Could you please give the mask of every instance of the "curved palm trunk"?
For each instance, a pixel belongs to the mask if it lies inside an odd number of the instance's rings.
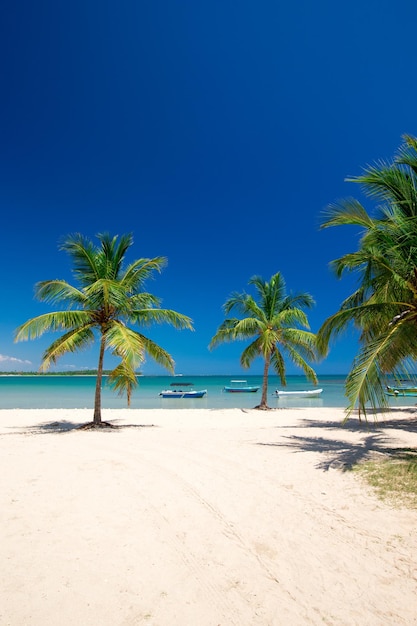
[[[94,418],[93,420],[94,424],[99,425],[102,423],[101,412],[101,391],[103,371],[104,356],[105,346],[105,339],[103,334],[101,339],[100,346],[99,360],[97,372],[96,385],[95,391],[94,414]]]
[[[267,403],[268,381],[268,375],[270,363],[270,356],[269,356],[265,358],[263,377],[262,391],[261,402],[258,407],[259,408],[269,408]]]

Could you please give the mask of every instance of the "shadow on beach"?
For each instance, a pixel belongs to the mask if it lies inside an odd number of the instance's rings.
[[[286,438],[287,441],[276,443],[259,443],[255,445],[290,448],[295,452],[310,452],[321,453],[327,457],[316,464],[316,468],[326,471],[330,469],[340,469],[344,471],[352,469],[352,467],[364,461],[369,460],[377,455],[392,456],[400,457],[401,455],[416,454],[416,449],[400,447],[393,447],[388,445],[389,439],[379,434],[375,434],[367,437],[359,443],[349,443],[345,441],[328,439],[321,437],[300,437],[294,436]]]
[[[62,420],[24,427],[18,426],[14,427],[10,427],[11,432],[0,434],[0,437],[6,435],[14,435],[18,434],[23,435],[37,435],[65,433],[77,431],[84,431],[89,430],[92,432],[109,433],[129,429],[155,428],[155,424],[116,424],[111,422],[110,427],[94,428],[88,428],[91,424],[91,422],[79,423],[81,422],[73,422],[66,420]]]
[[[412,433],[417,431],[417,409],[403,408],[396,408],[392,409],[380,409],[377,411],[367,410],[367,420],[362,416],[361,421],[358,417],[357,412],[345,419],[337,420],[328,420],[300,419],[297,424],[291,425],[290,428],[297,429],[314,428],[330,430],[339,430],[351,432],[374,432],[389,429],[401,430]],[[289,428],[286,424],[276,426],[277,429],[285,429]],[[387,414],[387,418],[383,417]]]
[[[345,421],[326,421],[303,419],[290,427],[284,425],[275,427],[281,429],[313,429],[343,432],[360,433],[364,435],[359,442],[351,442],[341,439],[328,438],[321,436],[283,436],[284,441],[271,443],[258,443],[257,445],[286,448],[291,449],[295,452],[313,452],[322,454],[325,458],[316,464],[316,468],[327,471],[331,468],[336,468],[344,471],[349,470],[359,463],[381,455],[399,458],[405,455],[417,455],[417,448],[393,447],[393,437],[384,431],[391,430],[402,431],[406,433],[417,433],[417,411],[408,407],[374,411],[367,411],[368,420],[359,420],[358,416],[354,414]],[[383,419],[385,413],[388,419]],[[373,415],[372,421],[368,418]]]

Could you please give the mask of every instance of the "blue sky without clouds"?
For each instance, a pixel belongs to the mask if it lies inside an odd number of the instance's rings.
[[[43,350],[55,337],[14,344],[13,330],[29,318],[52,309],[32,299],[35,282],[59,277],[72,281],[68,257],[57,247],[68,233],[80,232],[92,238],[97,232],[134,233],[131,259],[162,255],[168,257],[168,267],[147,288],[163,299],[163,305],[193,317],[195,333],[155,326],[148,333],[175,357],[178,372],[194,374],[240,373],[239,356],[245,345],[225,345],[209,353],[207,345],[223,318],[222,305],[232,291],[243,291],[254,274],[267,278],[281,270],[289,291],[310,291],[317,303],[308,316],[314,332],[356,285],[352,277],[338,281],[329,270],[329,261],[355,248],[358,234],[348,228],[318,230],[324,206],[346,195],[359,197],[371,211],[372,207],[356,185],[343,180],[375,160],[392,158],[404,133],[417,134],[415,65],[415,31],[417,4],[413,1],[364,0],[299,2],[227,0],[124,0],[110,3],[102,0],[23,2],[4,2],[0,9],[0,48],[2,87],[0,126],[0,198],[3,232],[0,250],[3,300],[0,315],[0,370],[38,368]],[[317,366],[318,374],[347,373],[357,347],[353,331],[333,344],[329,357]],[[96,367],[97,349],[63,358],[59,369]],[[143,367],[144,374],[164,373],[149,361]],[[249,373],[262,372],[259,360]]]

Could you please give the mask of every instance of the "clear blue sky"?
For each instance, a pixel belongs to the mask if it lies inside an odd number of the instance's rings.
[[[43,349],[54,339],[53,334],[36,341],[14,344],[12,331],[26,319],[52,309],[33,299],[33,285],[40,280],[63,278],[72,281],[68,257],[57,246],[67,233],[80,232],[92,238],[98,232],[135,234],[131,259],[161,255],[168,257],[168,268],[147,287],[163,299],[163,305],[193,317],[195,333],[156,326],[148,333],[175,357],[178,373],[240,373],[239,355],[245,345],[225,345],[209,353],[207,345],[223,318],[222,305],[232,291],[242,291],[255,273],[267,278],[281,270],[289,291],[309,291],[317,302],[309,317],[314,332],[354,288],[352,279],[338,281],[329,270],[329,261],[355,248],[357,233],[344,228],[319,231],[320,214],[327,204],[350,194],[363,199],[357,186],[343,181],[367,164],[393,155],[404,133],[417,134],[415,26],[417,22],[417,3],[413,0],[396,3],[386,0],[314,1],[158,0],[88,0],[28,2],[3,2],[0,9],[0,55],[2,66],[0,169],[2,304],[0,311],[0,369],[38,369]],[[347,373],[357,347],[353,332],[332,346],[329,357],[315,368],[319,373]],[[59,369],[97,366],[97,349],[63,358]],[[149,361],[143,368],[145,374],[164,373]],[[249,373],[260,373],[261,361]]]

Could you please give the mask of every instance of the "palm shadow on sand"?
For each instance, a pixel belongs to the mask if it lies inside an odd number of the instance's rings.
[[[417,455],[417,448],[409,448],[393,445],[393,438],[385,431],[390,430],[403,431],[407,433],[417,433],[417,411],[408,409],[392,409],[387,413],[398,415],[395,419],[385,419],[381,417],[376,421],[360,422],[356,417],[349,419],[345,422],[335,421],[302,420],[290,429],[313,429],[344,432],[362,432],[365,436],[358,442],[351,442],[338,438],[327,438],[323,436],[301,436],[295,435],[283,436],[283,441],[271,443],[258,443],[257,445],[277,447],[291,449],[295,452],[314,452],[323,455],[323,459],[316,464],[316,468],[326,471],[333,468],[348,470],[359,463],[381,455],[399,458],[404,456]],[[276,428],[288,428],[283,425]]]
[[[52,434],[65,433],[76,431],[89,430],[96,432],[110,433],[115,431],[119,431],[129,429],[134,429],[153,428],[157,425],[151,424],[119,424],[111,422],[109,428],[89,428],[91,422],[82,423],[78,422],[72,422],[68,420],[63,420],[33,425],[25,427],[11,427],[12,431],[6,434],[15,434],[14,429],[18,431],[18,434],[27,435]]]

